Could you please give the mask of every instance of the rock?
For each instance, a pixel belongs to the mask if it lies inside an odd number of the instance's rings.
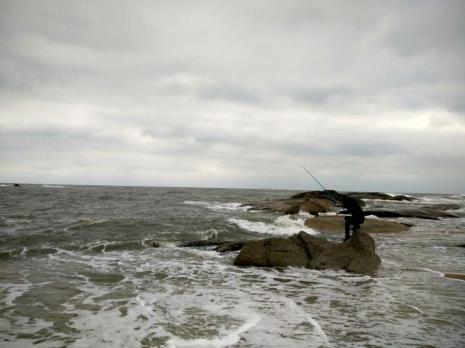
[[[286,238],[271,238],[246,242],[240,253],[234,261],[234,265],[239,266],[279,267],[294,266],[307,267],[309,264],[309,258],[306,250],[302,244],[296,236]]]
[[[242,249],[246,242],[244,241],[240,241],[236,242],[231,242],[223,243],[217,246],[214,250],[220,252],[220,253],[227,252],[231,252],[235,251],[240,250]]]
[[[444,276],[451,279],[462,280],[460,281],[465,281],[465,274],[453,273],[445,273]]]
[[[285,199],[246,204],[251,206],[255,210],[267,210],[280,213],[287,214],[296,214],[300,212],[300,211],[309,213],[315,215],[326,212],[331,211],[334,206],[332,202],[326,199],[320,198],[292,198],[288,199]]]
[[[406,201],[414,201],[415,199],[416,198],[404,195],[395,195],[393,196],[385,193],[377,192],[345,192],[345,194],[353,198],[362,199],[374,199],[385,200]]]
[[[400,217],[413,218],[427,219],[432,220],[439,220],[439,218],[457,218],[457,216],[451,213],[438,209],[433,206],[426,206],[416,209],[404,209],[397,211],[379,209],[369,210],[365,210],[365,215],[374,215],[378,217],[387,217],[396,218]]]
[[[362,232],[358,232],[347,242],[343,243],[333,242],[312,236],[304,232],[300,232],[298,236],[303,242],[311,257],[309,268],[316,269],[341,269],[352,272],[363,274],[374,274],[381,262],[380,258],[375,254],[375,243],[373,239],[368,233]]]
[[[179,246],[182,247],[201,247],[212,246],[216,246],[222,243],[224,243],[223,241],[219,241],[203,240],[196,240],[198,241],[194,241],[183,243]]]
[[[200,240],[196,240],[198,241],[193,241],[181,244],[180,247],[199,247],[216,246],[215,251],[222,252],[227,252],[240,250],[245,244],[247,242],[243,241],[222,241]]]
[[[305,225],[319,232],[328,233],[344,233],[344,226],[345,224],[344,217],[340,216],[323,216],[325,217],[311,218],[306,220]],[[361,226],[361,231],[369,233],[397,233],[407,231],[410,226],[401,223],[379,219],[365,219],[365,222]]]
[[[12,186],[16,187],[20,187],[21,185],[17,183],[13,183],[15,184]]]
[[[298,204],[293,204],[295,205],[290,205],[290,207],[289,208],[285,210],[285,214],[289,214],[293,215],[294,214],[298,214],[300,210],[300,205]]]
[[[465,244],[461,244],[457,245],[457,247],[460,247],[465,248]]]
[[[157,241],[151,240],[145,240],[143,241],[144,245],[145,245],[149,247],[158,248],[160,247],[160,245]]]
[[[271,238],[260,240],[246,242],[244,246],[234,262],[235,265],[240,266],[279,267],[294,266],[305,267],[313,269],[329,269],[344,270],[364,274],[373,274],[382,262],[375,252],[375,243],[372,237],[368,234],[364,232],[357,233],[347,242],[343,243],[333,242],[312,236],[304,232],[298,234],[287,238]]]
[[[320,199],[328,201],[333,207],[334,205],[334,200],[341,202],[343,197],[348,195],[342,194],[334,190],[327,190],[325,191],[309,191],[300,193],[295,195],[290,198],[293,199],[305,199],[309,200]],[[358,204],[363,207],[365,204],[361,199],[357,197],[352,197],[357,200]]]
[[[308,213],[314,215],[319,215],[317,214],[322,213],[330,211],[334,205],[329,201],[325,199],[314,198],[312,199],[306,199],[300,206],[300,211]]]

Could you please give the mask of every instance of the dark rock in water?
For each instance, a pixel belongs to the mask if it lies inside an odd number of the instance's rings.
[[[285,210],[285,214],[298,214],[300,210],[300,205],[298,204],[294,204],[296,205],[290,205],[290,207],[289,208]]]
[[[456,245],[459,247],[465,248],[465,244],[458,244],[460,245]]]
[[[368,234],[364,232],[358,232],[347,242],[341,243],[328,241],[323,239],[312,236],[304,232],[298,234],[287,238],[271,238],[260,240],[247,242],[244,246],[234,262],[235,265],[241,266],[277,267],[296,266],[305,267],[313,269],[329,269],[344,270],[364,274],[374,274],[381,262],[380,258],[375,254],[375,243],[372,237]]]
[[[157,241],[151,240],[144,240],[143,242],[145,246],[156,248],[160,247],[160,245]]]
[[[17,187],[21,187],[21,185],[17,183],[13,183],[15,184],[12,186]]]
[[[358,232],[348,241],[344,243],[333,242],[312,236],[304,232],[300,232],[298,236],[303,241],[306,248],[311,256],[311,260],[309,268],[316,269],[341,269],[352,272],[364,274],[374,274],[382,261],[375,252],[375,243],[373,239],[369,234],[362,232]]]
[[[374,215],[378,217],[396,218],[400,217],[413,218],[427,219],[432,220],[439,220],[439,218],[457,218],[457,216],[451,213],[444,211],[440,205],[437,209],[435,206],[425,206],[417,209],[404,209],[397,211],[379,209],[369,210],[365,210],[365,215]]]
[[[246,204],[252,206],[252,209],[257,210],[267,210],[280,213],[287,214],[296,214],[300,211],[309,213],[315,215],[322,213],[327,212],[333,209],[334,205],[330,200],[323,198],[292,198],[288,199],[274,200],[255,203]]]
[[[198,240],[196,241],[192,241],[184,243],[181,244],[180,247],[200,247],[213,246],[217,246],[223,243],[225,243],[224,241],[220,241],[204,240]]]
[[[246,242],[244,241],[240,241],[236,242],[229,242],[218,245],[214,250],[219,252],[221,253],[226,252],[230,252],[240,250],[242,249]]]
[[[353,198],[362,199],[377,199],[382,200],[409,201],[414,201],[415,199],[416,198],[404,195],[395,195],[393,196],[385,193],[379,192],[345,192],[345,194]]]
[[[296,266],[307,267],[310,261],[306,250],[296,235],[289,238],[278,238],[280,237],[251,241],[247,242],[234,262],[235,265],[240,266],[278,267]]]
[[[196,240],[198,241],[193,241],[184,243],[179,246],[182,247],[201,247],[216,246],[215,251],[222,252],[227,252],[240,250],[245,244],[247,242],[243,241],[221,241],[201,240]]]
[[[305,225],[317,231],[325,233],[339,233],[342,235],[344,231],[344,223],[345,225],[344,217],[340,216],[323,216],[325,217],[311,218],[306,220]],[[369,233],[397,233],[407,231],[411,226],[401,223],[379,219],[365,219],[365,222],[361,226],[361,231]]]
[[[309,200],[317,199],[321,199],[329,201],[333,206],[335,200],[339,202],[341,202],[344,197],[349,196],[345,194],[342,194],[334,190],[327,190],[325,191],[309,191],[300,193],[295,195],[290,198],[292,199],[296,199],[301,198]],[[363,207],[365,204],[360,198],[356,197],[351,197],[356,199],[359,205]]]

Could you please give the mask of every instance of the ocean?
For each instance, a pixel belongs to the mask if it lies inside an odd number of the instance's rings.
[[[36,185],[13,186],[2,184],[0,188],[0,347],[317,347],[465,347],[465,281],[444,277],[444,273],[465,273],[465,248],[457,246],[465,243],[465,195],[416,195],[416,202],[366,201],[368,207],[413,207],[425,204],[454,203],[457,217],[438,220],[399,219],[415,225],[408,231],[398,234],[373,234],[383,265],[374,277],[329,270],[320,271],[298,268],[243,268],[232,265],[237,252],[220,254],[209,248],[185,248],[178,246],[184,242],[203,239],[236,240],[253,239],[294,234],[302,230],[319,235],[303,225],[307,215],[282,216],[271,212],[248,210],[247,203],[289,197],[296,191],[175,188]],[[330,239],[343,239],[343,230],[339,236],[330,235]],[[152,247],[157,241],[161,247]]]

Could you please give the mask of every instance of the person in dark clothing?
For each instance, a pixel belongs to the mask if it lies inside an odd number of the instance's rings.
[[[344,209],[343,211],[339,212],[339,214],[350,214],[350,216],[345,216],[345,235],[344,242],[351,238],[350,231],[350,227],[353,226],[353,231],[352,236],[360,229],[360,225],[365,221],[364,213],[362,209],[356,200],[348,196],[342,196],[341,202]]]

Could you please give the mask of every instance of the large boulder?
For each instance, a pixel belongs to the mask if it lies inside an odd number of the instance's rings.
[[[293,236],[289,238],[282,238],[278,237],[259,240],[255,240],[246,242],[240,253],[234,262],[235,265],[240,266],[278,267],[294,266],[303,267],[307,267],[309,264],[309,258],[307,252],[299,238]]]
[[[344,223],[345,225],[344,217],[340,216],[323,216],[325,217],[310,218],[306,220],[305,224],[306,226],[319,232],[328,233],[344,233]],[[365,222],[361,226],[361,231],[369,233],[397,233],[406,231],[411,227],[408,225],[396,222],[379,219],[365,219]]]
[[[309,268],[314,269],[339,269],[362,274],[374,274],[382,261],[375,252],[375,243],[372,237],[368,234],[364,232],[355,233],[347,242],[341,243],[329,241],[312,236],[304,232],[300,232],[298,236],[303,242],[305,247],[311,256]]]
[[[380,258],[375,254],[375,243],[372,237],[368,234],[364,232],[358,232],[347,242],[341,243],[328,241],[323,239],[312,236],[304,232],[298,234],[287,238],[271,238],[255,241],[246,242],[244,246],[234,262],[235,265],[241,266],[277,267],[294,266],[305,267],[313,269],[329,269],[344,270],[364,274],[371,274],[375,273],[381,262]]]

